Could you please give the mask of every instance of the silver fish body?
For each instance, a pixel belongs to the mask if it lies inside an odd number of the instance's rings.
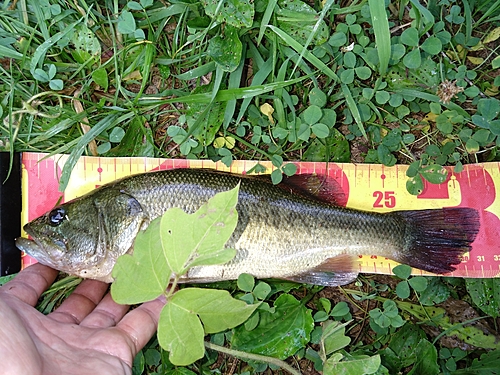
[[[186,169],[176,169],[132,176],[104,186],[86,195],[61,205],[25,226],[25,230],[34,240],[18,239],[18,247],[43,263],[70,274],[112,282],[111,272],[117,258],[124,253],[130,252],[136,235],[154,219],[175,206],[191,214],[218,192],[229,190],[241,182],[238,204],[238,225],[226,246],[237,249],[235,259],[223,265],[193,267],[188,273],[186,281],[205,282],[235,279],[242,273],[248,273],[258,278],[280,278],[323,285],[337,285],[349,282],[357,276],[356,257],[362,254],[379,255],[429,271],[439,273],[451,272],[464,252],[469,251],[479,229],[478,212],[467,208],[452,208],[439,210],[399,211],[384,214],[360,211],[336,206],[323,201],[304,189],[298,189],[291,185],[274,186],[267,178],[246,176],[208,170]],[[305,187],[318,176],[308,175],[297,177]]]

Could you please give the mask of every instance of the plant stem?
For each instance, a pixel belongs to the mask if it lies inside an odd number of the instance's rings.
[[[287,371],[293,375],[301,375],[300,371],[294,368],[287,363],[279,359],[261,355],[244,352],[228,348],[221,346],[205,341],[204,343],[206,348],[210,349],[236,357],[248,360],[257,361],[278,366]]]

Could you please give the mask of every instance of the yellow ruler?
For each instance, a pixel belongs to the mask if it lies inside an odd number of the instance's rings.
[[[498,191],[500,184],[500,163],[490,163],[466,165],[461,173],[455,173],[450,168],[447,181],[438,185],[426,184],[422,193],[418,196],[413,196],[406,191],[406,174],[407,166],[386,167],[382,165],[297,162],[298,173],[312,173],[325,174],[339,183],[346,197],[346,206],[358,209],[382,212],[394,210],[402,210],[449,207],[473,207],[480,212],[481,228],[470,253],[465,255],[463,261],[450,276],[483,278],[500,276],[500,203]],[[160,159],[156,158],[115,158],[81,157],[73,171],[67,188],[64,194],[58,192],[58,179],[68,155],[58,155],[49,157],[41,153],[23,153],[23,213],[22,218],[23,224],[49,211],[61,198],[63,202],[80,196],[99,186],[128,175],[163,169],[180,168],[210,168],[244,174],[258,163],[253,161],[236,161],[228,168],[224,164],[203,160]],[[389,274],[397,262],[368,254],[359,258],[359,272]],[[260,162],[270,174],[273,168],[270,162]],[[34,260],[26,256],[22,259],[24,266],[31,264]],[[418,270],[414,270],[414,274],[429,274]]]

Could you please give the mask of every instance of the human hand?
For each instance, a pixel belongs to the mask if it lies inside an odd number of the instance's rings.
[[[93,280],[84,280],[66,300],[52,313],[44,315],[34,308],[40,296],[54,281],[58,272],[42,264],[35,264],[22,271],[12,280],[0,288],[0,353],[2,374],[78,375],[91,374],[130,374],[134,357],[156,332],[159,314],[164,304],[160,299],[148,302],[127,313],[129,307],[115,303],[107,292],[108,284]]]

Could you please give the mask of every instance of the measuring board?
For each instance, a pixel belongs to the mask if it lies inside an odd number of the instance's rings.
[[[500,197],[500,163],[490,163],[466,165],[461,173],[454,173],[450,167],[447,181],[438,185],[425,183],[423,192],[418,196],[410,195],[406,189],[406,173],[408,166],[399,165],[392,167],[386,167],[382,165],[306,162],[297,162],[298,173],[315,173],[335,179],[341,187],[346,197],[345,205],[351,208],[381,212],[396,210],[405,210],[450,207],[471,207],[477,209],[480,215],[481,228],[469,254],[464,254],[463,261],[450,276],[482,278],[500,277]],[[162,159],[156,158],[117,158],[81,157],[73,171],[67,188],[63,194],[58,191],[58,182],[63,166],[67,159],[68,155],[57,155],[50,157],[42,153],[24,153],[22,161],[23,204],[22,221],[23,225],[28,222],[52,209],[58,201],[64,202],[80,196],[108,182],[137,173],[176,168],[210,168],[237,173],[245,173],[258,163],[266,167],[268,174],[273,170],[271,162],[235,161],[229,168],[223,164],[204,160]],[[359,271],[365,273],[391,274],[392,268],[398,264],[392,260],[368,254],[359,258]],[[24,267],[36,261],[26,255],[22,257]],[[432,274],[418,270],[413,270],[415,275]]]

